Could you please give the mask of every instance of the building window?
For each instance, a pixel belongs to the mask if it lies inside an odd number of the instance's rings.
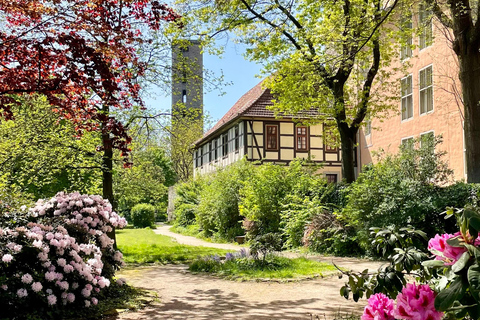
[[[187,103],[187,94],[186,90],[183,90],[182,93],[182,103]]]
[[[337,183],[337,174],[326,174],[327,183]]]
[[[299,126],[297,127],[296,128],[296,150],[303,151],[309,150],[308,149],[308,132],[307,127],[303,126]]]
[[[239,129],[238,125],[236,126],[235,127],[234,131],[235,147],[235,151],[238,151],[239,149]]]
[[[335,133],[335,128],[332,126],[324,126],[324,140],[325,152],[338,152],[337,141],[337,137]]]
[[[419,4],[419,25],[420,29],[419,44],[419,49],[421,50],[431,45],[433,41],[433,33],[431,15],[432,15],[430,11],[426,9],[424,4]]]
[[[434,154],[435,148],[435,138],[434,131],[428,131],[430,132],[421,133],[420,136],[420,146],[424,148],[428,148],[431,154]]]
[[[412,79],[412,75],[410,75],[400,80],[402,81],[401,82],[401,101],[402,121],[405,120],[409,119],[413,117],[413,100]]]
[[[405,148],[413,149],[414,143],[414,138],[412,137],[402,138],[401,143],[402,147]]]
[[[420,83],[419,87],[420,105],[420,114],[424,114],[433,111],[433,80],[432,65],[420,70],[419,77]]]
[[[364,133],[365,131],[365,136],[370,135],[371,133],[371,120],[367,120],[366,123]]]
[[[409,16],[403,19],[402,24],[402,28],[407,34],[406,40],[404,44],[402,44],[401,49],[400,56],[401,60],[404,60],[409,58],[412,57],[412,46],[413,42],[412,33],[412,15],[410,14]]]
[[[222,154],[223,156],[227,156],[228,152],[228,135],[227,133],[222,135],[222,148],[223,146]]]
[[[266,146],[266,150],[278,150],[278,125],[267,125],[266,128],[266,142],[267,140]]]
[[[210,160],[213,161],[217,159],[217,154],[216,139],[215,139],[211,141],[211,145]]]

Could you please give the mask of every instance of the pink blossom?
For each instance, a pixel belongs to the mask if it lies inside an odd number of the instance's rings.
[[[75,295],[72,293],[68,293],[67,297],[67,301],[71,303],[74,302],[75,298]]]
[[[56,275],[54,271],[50,271],[46,273],[45,274],[45,279],[48,281],[54,281],[56,279]]]
[[[42,244],[42,241],[40,240],[37,240],[33,241],[32,245],[37,248],[41,248]]]
[[[47,300],[49,305],[52,305],[56,304],[57,300],[57,297],[54,295],[51,294],[47,296]]]
[[[73,272],[74,271],[74,267],[70,265],[65,265],[64,270],[64,272],[68,274],[69,273]]]
[[[90,296],[91,295],[91,291],[85,288],[81,290],[81,292],[84,297],[86,298]]]
[[[124,278],[120,278],[116,280],[117,285],[121,286],[125,284],[126,283],[126,279]]]
[[[22,245],[18,245],[18,244],[14,246],[13,249],[15,252],[20,252],[22,249]]]
[[[8,290],[8,286],[4,284],[4,286],[3,284],[0,288],[4,290],[4,291]]]
[[[90,301],[86,300],[84,301],[85,303],[85,307],[88,307],[86,308],[90,307],[91,304]]]
[[[394,320],[393,312],[394,308],[394,300],[388,298],[384,293],[378,293],[371,296],[368,300],[368,304],[365,308],[361,320]]]
[[[17,295],[20,299],[21,298],[28,296],[28,293],[26,289],[22,288],[20,289],[18,289],[17,291]]]
[[[22,282],[26,284],[30,284],[33,280],[32,276],[31,275],[27,273],[28,274],[24,274],[21,278]]]
[[[8,263],[12,261],[13,260],[13,256],[10,254],[6,254],[2,257],[2,261],[6,263]]]
[[[428,249],[436,256],[435,260],[441,260],[445,261],[445,265],[453,265],[460,258],[463,253],[468,250],[464,247],[451,247],[447,242],[448,239],[461,235],[459,232],[453,235],[449,234],[444,234],[440,236],[438,234],[433,238],[429,240],[428,245]]]
[[[420,319],[431,320],[439,320],[443,317],[443,313],[435,310],[434,304],[435,294],[433,290],[427,285],[406,284],[401,293],[398,294],[397,299],[397,305],[394,311],[395,318],[400,319],[405,319],[416,320]]]
[[[98,299],[94,298],[92,298],[91,301],[93,304],[93,305],[97,305],[98,303]]]
[[[35,292],[38,292],[42,290],[43,287],[41,283],[39,282],[34,282],[31,287],[33,288],[31,289]]]

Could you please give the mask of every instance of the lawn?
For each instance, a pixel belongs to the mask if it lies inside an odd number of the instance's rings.
[[[150,228],[144,229],[125,229],[116,231],[118,247],[122,252],[124,256],[124,261],[128,263],[185,263],[190,262],[199,256],[212,255],[224,255],[229,251],[219,249],[203,247],[184,245],[179,244],[169,237],[155,234]]]

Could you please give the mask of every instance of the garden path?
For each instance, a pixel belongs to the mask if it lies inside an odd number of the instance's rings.
[[[207,275],[195,275],[188,272],[186,265],[169,265],[159,266],[152,266],[121,270],[118,276],[127,278],[128,283],[134,286],[157,292],[161,301],[153,304],[144,309],[137,312],[127,312],[114,316],[108,319],[128,320],[151,319],[193,319],[198,320],[233,319],[237,320],[244,319],[262,320],[273,319],[303,319],[307,320],[320,319],[332,320],[336,314],[347,315],[352,313],[361,314],[366,301],[355,303],[351,300],[346,300],[339,295],[339,290],[345,280],[333,275],[323,278],[285,283],[271,282],[238,282],[221,279]],[[316,260],[334,262],[341,267],[361,271],[366,268],[377,269],[380,263],[365,260],[346,258],[316,256],[308,256]],[[168,230],[169,226],[160,226],[155,232],[173,237],[180,243],[238,250],[242,247],[229,244],[216,244],[203,241],[192,237],[184,236],[173,233]]]

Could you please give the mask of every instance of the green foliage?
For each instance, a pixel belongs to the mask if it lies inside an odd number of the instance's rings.
[[[171,161],[167,157],[164,150],[158,147],[150,147],[145,149],[132,152],[132,160],[133,164],[131,168],[124,168],[119,166],[115,171],[114,176],[114,192],[115,198],[118,204],[118,211],[124,215],[129,221],[130,215],[130,210],[136,205],[142,203],[148,203],[155,206],[158,211],[162,210],[166,211],[166,204],[168,200],[168,191],[167,187],[175,184],[175,173],[173,170]]]
[[[149,228],[143,229],[128,229],[118,230],[116,234],[119,250],[121,250],[124,256],[124,261],[128,263],[183,263],[192,261],[199,256],[219,254],[226,254],[227,250],[203,247],[184,245],[179,244],[171,238],[166,236],[156,234]]]
[[[244,227],[249,237],[253,238],[257,235],[262,234],[279,232],[281,225],[281,214],[284,202],[292,191],[297,188],[299,193],[303,193],[307,192],[309,183],[304,182],[313,176],[317,167],[313,166],[309,166],[308,162],[300,161],[292,161],[288,167],[271,164],[263,164],[256,169],[247,184],[241,190],[240,212],[245,218]]]
[[[43,96],[26,96],[18,99],[19,104],[11,107],[16,119],[0,123],[0,161],[2,165],[0,169],[0,187],[10,193],[22,192],[28,198],[34,199],[51,197],[60,191],[78,191],[82,193],[99,193],[101,185],[100,155],[94,151],[101,142],[97,133],[86,132],[79,138],[73,124],[67,121],[58,120],[58,114],[52,111],[51,107]]]
[[[250,241],[250,252],[254,258],[254,259],[258,260],[261,255],[264,262],[266,262],[267,255],[271,254],[282,249],[282,241],[280,233],[267,233],[258,235]]]
[[[134,227],[142,228],[154,226],[155,222],[155,206],[148,204],[136,204],[131,210],[131,217],[132,223]]]
[[[250,180],[254,170],[253,165],[245,160],[242,160],[210,175],[207,182],[202,189],[200,193],[199,205],[196,211],[196,221],[203,230],[205,235],[209,236],[213,235],[218,238],[228,240],[233,240],[235,236],[241,235],[244,233],[241,222],[242,218],[239,211],[240,191],[246,183]]]
[[[275,280],[291,279],[322,276],[335,272],[335,267],[331,264],[313,261],[305,258],[290,259],[273,255],[267,255],[266,260],[258,260],[247,256],[239,257],[234,254],[226,257],[213,256],[209,256],[198,258],[189,266],[189,270],[195,272],[206,272],[210,273],[231,279],[240,280],[268,279]]]
[[[464,200],[465,196],[456,196],[451,202],[449,198],[450,194],[442,186],[450,182],[451,171],[442,159],[444,153],[436,151],[435,147],[441,142],[441,138],[429,139],[429,138],[415,140],[414,144],[402,146],[398,155],[388,155],[380,159],[378,163],[366,167],[355,182],[346,190],[347,203],[341,214],[348,222],[358,230],[360,243],[366,251],[370,246],[368,241],[369,229],[373,227],[383,228],[388,226],[399,227],[409,224],[414,227],[423,229],[430,236],[445,230],[446,224],[438,214],[443,211],[446,205],[453,205]],[[464,190],[460,187],[453,187],[459,191],[452,191],[452,194]]]
[[[197,178],[181,183],[177,184],[175,189],[176,193],[175,204],[175,209],[174,213],[175,217],[175,224],[181,226],[185,226],[196,223],[196,219],[195,218],[197,207],[199,203],[199,195],[201,191],[205,185],[205,178]]]

